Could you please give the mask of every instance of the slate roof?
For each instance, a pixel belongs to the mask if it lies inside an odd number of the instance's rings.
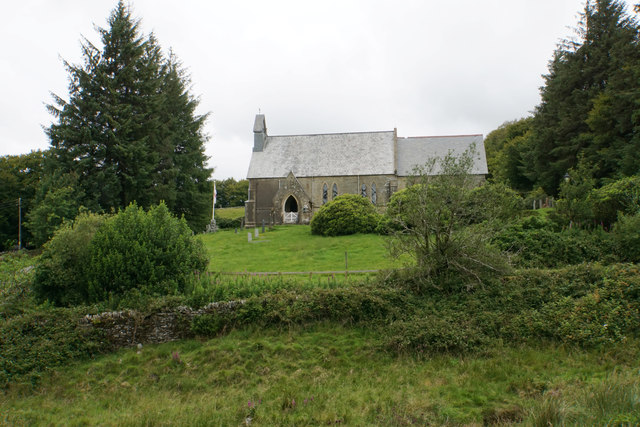
[[[279,136],[267,136],[265,145],[262,152],[253,152],[248,172],[247,178],[263,178],[286,177],[291,170],[296,177],[394,174],[395,170],[394,161],[394,147],[395,131],[380,132],[347,133],[331,134]]]
[[[475,143],[475,160],[470,174],[487,174],[488,171],[485,152],[482,135],[462,135],[460,136],[442,136],[398,138],[398,168],[397,172],[398,176],[411,176],[415,167],[423,166],[429,158],[437,157],[442,158],[446,156],[450,151],[456,155],[460,155]],[[435,169],[434,174],[439,173]]]
[[[266,136],[266,124],[264,115],[257,115],[253,131],[265,134],[265,143],[261,151],[254,151],[251,158],[247,178],[284,178],[291,172],[297,177],[331,176],[384,175],[411,176],[415,167],[424,165],[430,157],[445,157],[450,152],[459,155],[475,143],[476,154],[472,174],[487,174],[488,172],[482,135],[397,138],[397,150],[395,146],[396,131],[277,136]]]

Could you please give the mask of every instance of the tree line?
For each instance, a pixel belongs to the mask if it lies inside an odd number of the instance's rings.
[[[628,13],[624,2],[616,0],[588,0],[582,13],[573,37],[560,42],[550,62],[541,92],[541,102],[530,117],[508,122],[489,134],[485,141],[490,174],[494,180],[505,183],[523,193],[538,189],[549,195],[558,195],[561,184],[582,162],[589,171],[596,187],[615,180],[640,173],[640,70],[639,27],[637,17]],[[638,14],[639,4],[633,10]]]
[[[134,201],[139,207],[148,208],[163,202],[175,216],[183,216],[193,231],[202,231],[209,220],[213,187],[210,178],[212,170],[206,166],[205,144],[208,138],[203,127],[208,114],[197,114],[198,99],[190,94],[190,78],[174,53],[164,54],[154,34],[142,35],[139,24],[123,1],[119,1],[107,20],[107,28],[97,28],[102,46],[96,46],[85,38],[81,42],[82,64],[63,63],[69,75],[68,96],[52,94],[53,102],[47,107],[55,120],[45,131],[50,141],[50,149],[17,156],[0,157],[0,250],[16,246],[20,221],[24,226],[23,244],[41,246],[65,220],[71,220],[83,211],[107,213],[125,208]],[[247,196],[242,183],[227,180],[218,186],[219,206],[235,206]],[[19,213],[18,199],[22,205]]]

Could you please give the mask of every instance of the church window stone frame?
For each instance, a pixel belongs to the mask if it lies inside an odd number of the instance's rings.
[[[375,182],[371,184],[371,200],[374,205],[378,204],[377,203],[377,190]]]
[[[338,188],[336,183],[334,183],[332,189],[332,200],[336,198],[338,195]]]
[[[367,188],[366,184],[362,184],[361,189],[361,196],[366,198],[367,196]]]
[[[323,184],[322,197],[322,203],[323,205],[327,203],[328,201],[328,187],[327,183],[325,183]]]

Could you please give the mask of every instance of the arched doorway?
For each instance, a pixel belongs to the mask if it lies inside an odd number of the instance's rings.
[[[284,224],[294,224],[298,222],[298,203],[294,196],[290,195],[286,200],[284,204]]]

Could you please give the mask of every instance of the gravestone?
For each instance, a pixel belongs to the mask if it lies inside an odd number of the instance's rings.
[[[249,231],[248,236],[248,242],[252,242],[252,235]]]

